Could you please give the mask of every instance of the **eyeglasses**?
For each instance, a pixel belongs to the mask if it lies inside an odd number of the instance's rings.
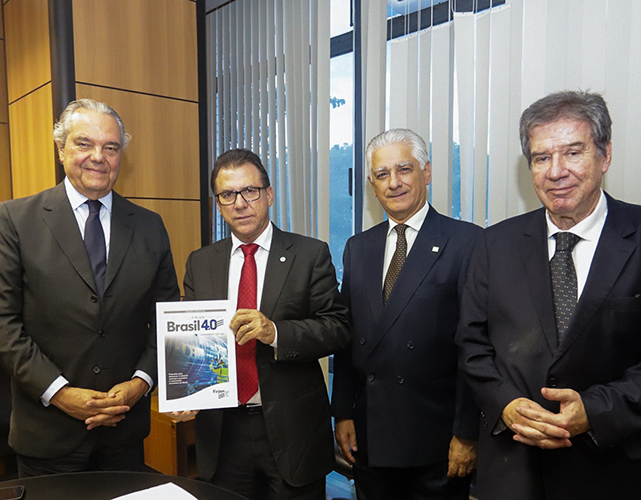
[[[238,193],[247,202],[251,202],[256,201],[260,198],[260,194],[261,190],[266,188],[249,186],[239,191],[228,190],[230,191],[224,191],[216,195],[215,195],[217,199],[220,204],[226,206],[235,204]]]

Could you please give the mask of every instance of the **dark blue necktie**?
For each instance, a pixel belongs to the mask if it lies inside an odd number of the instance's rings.
[[[85,232],[84,241],[92,268],[97,291],[100,297],[103,295],[106,270],[106,244],[103,230],[99,215],[102,204],[99,200],[86,200],[90,213],[85,225]]]

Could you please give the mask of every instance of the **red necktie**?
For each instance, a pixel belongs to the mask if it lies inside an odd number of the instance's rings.
[[[258,379],[255,356],[256,348],[256,339],[252,340],[242,345],[237,345],[236,354],[238,389],[238,397],[241,404],[246,404],[256,393],[258,389]],[[257,270],[254,255],[259,247],[256,243],[247,245],[240,245],[245,257],[241,273],[238,295],[237,309],[257,309]]]

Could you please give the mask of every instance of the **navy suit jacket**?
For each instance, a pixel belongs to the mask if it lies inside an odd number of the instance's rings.
[[[641,477],[641,207],[624,203],[607,196],[608,215],[591,266],[587,281],[564,339],[558,347],[550,276],[545,209],[540,209],[502,222],[485,230],[478,241],[472,259],[462,301],[461,319],[457,335],[461,353],[460,362],[483,413],[484,427],[481,432],[478,479],[480,497],[495,500],[542,498],[535,492],[542,487],[548,492],[546,498],[638,498],[639,491],[620,497],[611,486],[618,482],[632,486],[634,476]],[[566,450],[543,451],[513,441],[510,429],[499,433],[501,414],[507,404],[518,397],[526,397],[553,411],[558,411],[558,404],[545,400],[540,393],[542,387],[570,388],[580,392],[592,428],[591,435],[583,434],[573,439],[574,445]],[[604,453],[600,471],[596,475],[587,465],[570,474],[569,463],[590,463],[600,451]],[[616,481],[623,468],[625,481]],[[574,492],[564,495],[564,484]],[[608,452],[620,458],[609,460]],[[581,484],[585,492],[576,489]]]
[[[412,467],[447,461],[450,441],[453,435],[476,439],[478,424],[478,410],[460,382],[454,338],[458,317],[459,291],[472,242],[481,229],[477,226],[440,215],[431,205],[385,307],[382,301],[383,267],[388,222],[384,222],[349,239],[344,252],[344,275],[341,293],[349,303],[353,338],[351,348],[335,356],[332,406],[335,418],[355,420],[359,450],[366,448],[369,464],[376,467]]]
[[[127,414],[126,418],[113,428],[102,427],[88,432],[83,421],[75,419],[53,406],[44,407],[39,398],[58,376],[62,375],[75,387],[107,391],[116,384],[129,380],[138,368],[156,379],[155,302],[179,299],[179,292],[167,233],[160,216],[134,204],[113,192],[110,247],[103,300],[98,299],[90,263],[77,223],[62,184],[30,197],[0,203],[0,362],[12,377],[13,409],[9,442],[17,453],[42,458],[64,456],[77,448],[91,431],[105,433],[106,439],[126,445],[142,440],[149,432],[149,398],[142,398]]]
[[[348,313],[339,296],[335,272],[327,244],[301,235],[281,231],[275,225],[266,269],[260,311],[276,325],[278,332],[277,357],[271,346],[257,342],[256,360],[263,411],[270,446],[280,473],[287,482],[294,486],[302,486],[323,478],[333,467],[335,461],[327,389],[318,359],[345,347],[349,341]],[[230,237],[191,253],[188,259],[185,278],[185,300],[221,300],[227,298],[229,265],[232,245]],[[215,473],[219,458],[219,448],[224,412],[220,410],[200,411],[196,418],[196,450],[200,477],[209,481]]]

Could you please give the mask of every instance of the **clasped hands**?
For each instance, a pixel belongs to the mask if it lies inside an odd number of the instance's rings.
[[[554,413],[541,407],[538,403],[526,398],[518,398],[509,403],[502,412],[502,419],[515,434],[512,439],[521,443],[546,449],[554,449],[572,446],[570,438],[590,430],[590,424],[581,397],[578,392],[571,389],[560,389],[542,388],[541,393],[545,399],[560,402],[560,413]]]
[[[60,389],[51,399],[52,404],[74,418],[84,421],[88,430],[103,426],[113,427],[123,420],[126,414],[149,389],[148,384],[139,377],[134,378],[116,385],[107,392],[103,392],[75,387],[67,386]]]

